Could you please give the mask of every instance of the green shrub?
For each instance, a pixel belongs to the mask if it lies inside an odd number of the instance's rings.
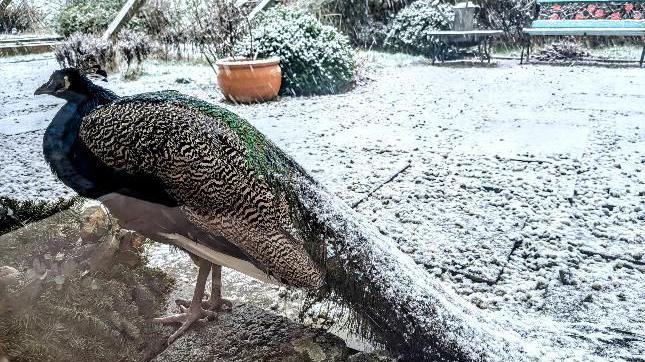
[[[448,30],[453,22],[454,18],[454,12],[451,5],[429,0],[419,0],[410,4],[399,12],[390,24],[390,28],[384,45],[391,50],[426,56],[432,55],[432,45],[433,37],[428,33],[437,30]]]
[[[121,4],[121,0],[108,0],[104,1],[88,0],[73,0],[61,11],[58,17],[58,21],[59,31],[66,36],[79,32],[87,34],[92,33],[96,34],[106,29],[117,12]]]
[[[3,196],[0,196],[0,234],[3,234],[26,225],[26,224],[40,220],[72,207],[81,200],[77,197],[66,199],[61,198],[56,201],[49,202],[47,201],[34,201],[28,200],[24,201],[18,200]]]
[[[59,31],[66,36],[68,36],[76,32],[97,34],[105,31],[120,9],[124,2],[123,0],[71,0],[58,16],[58,23]]]
[[[335,26],[344,33],[348,35],[353,45],[365,47],[382,47],[385,34],[384,29],[389,19],[393,18],[395,14],[409,2],[408,0],[301,0],[300,2],[312,13],[316,14],[323,23]]]
[[[268,11],[261,16],[259,23],[253,31],[252,48],[247,39],[242,45],[246,56],[256,56],[261,57],[280,56],[283,75],[281,94],[296,95],[325,94],[331,94],[344,91],[350,88],[353,81],[355,66],[355,56],[347,38],[332,27],[321,24],[317,19],[302,12],[282,7],[277,7]]]

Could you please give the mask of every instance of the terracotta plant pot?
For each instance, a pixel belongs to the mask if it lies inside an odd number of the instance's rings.
[[[237,59],[227,58],[216,62],[218,69],[217,77],[219,86],[225,97],[233,102],[250,103],[270,100],[275,98],[279,91],[281,84],[281,76],[280,59],[276,57],[272,58],[255,60],[243,59]]]

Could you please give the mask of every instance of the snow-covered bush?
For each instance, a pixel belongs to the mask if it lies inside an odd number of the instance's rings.
[[[395,51],[399,51],[423,55],[431,55],[433,37],[428,33],[437,30],[448,30],[453,22],[454,18],[454,13],[452,5],[441,3],[435,0],[419,0],[410,4],[399,12],[390,24],[390,28],[385,43],[386,47]]]
[[[6,33],[32,31],[40,22],[42,18],[42,14],[28,0],[20,0],[18,1],[14,1],[5,7],[0,4],[0,33]]]
[[[90,34],[74,33],[61,43],[55,47],[54,52],[57,60],[61,67],[74,67],[82,70],[89,69],[97,65],[106,69],[112,69],[116,68],[116,51],[112,42]]]
[[[388,25],[382,21],[374,20],[370,18],[355,28],[354,29],[352,38],[355,45],[360,47],[382,49],[389,30]]]
[[[151,51],[151,41],[146,35],[129,30],[122,30],[116,41],[107,40],[95,35],[77,33],[73,34],[55,48],[55,55],[58,62],[62,67],[74,67],[87,72],[98,67],[110,70],[116,70],[120,64],[124,65],[124,77],[132,77],[138,74],[139,66],[149,55]]]
[[[118,35],[116,45],[121,59],[126,62],[127,68],[126,72],[131,70],[131,66],[135,65],[139,66],[149,55],[152,50],[150,37],[142,33],[129,30],[122,30]]]
[[[144,32],[159,43],[162,47],[163,54],[167,56],[171,53],[173,53],[181,58],[182,46],[191,41],[191,34],[195,32],[195,27],[187,15],[189,6],[195,2],[191,1],[187,5],[185,0],[147,0],[137,15],[140,20],[140,24],[137,30]]]
[[[235,56],[234,55],[237,44],[250,36],[250,23],[247,18],[247,14],[244,13],[240,7],[236,6],[234,0],[202,0],[200,1],[194,1],[189,8],[191,15],[191,19],[194,25],[193,30],[192,39],[199,47],[207,61],[212,65],[218,58]]]
[[[247,39],[242,45],[242,51],[247,56],[269,57],[274,56],[280,56],[283,75],[281,94],[295,95],[330,94],[345,91],[351,86],[354,77],[355,65],[354,53],[346,36],[340,33],[333,27],[324,25],[312,16],[299,11],[283,7],[276,7],[263,14],[253,32],[252,40]]]
[[[86,33],[99,33],[105,30],[121,7],[123,0],[71,0],[58,16],[58,27],[60,32],[66,36],[70,35],[77,32]]]

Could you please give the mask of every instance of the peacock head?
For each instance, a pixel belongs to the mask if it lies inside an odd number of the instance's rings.
[[[37,89],[34,94],[39,95],[43,94],[50,95],[70,101],[81,100],[92,96],[93,89],[93,85],[90,79],[84,74],[76,68],[65,68],[53,72],[48,81]],[[100,77],[106,81],[107,73],[101,69],[97,69],[94,74]]]

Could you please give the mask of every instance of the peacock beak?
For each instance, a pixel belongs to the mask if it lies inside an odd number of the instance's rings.
[[[52,84],[55,82],[49,81],[48,82],[40,86],[34,93],[34,95],[39,95],[44,94],[51,95],[55,93],[57,89],[56,88],[55,84]]]

